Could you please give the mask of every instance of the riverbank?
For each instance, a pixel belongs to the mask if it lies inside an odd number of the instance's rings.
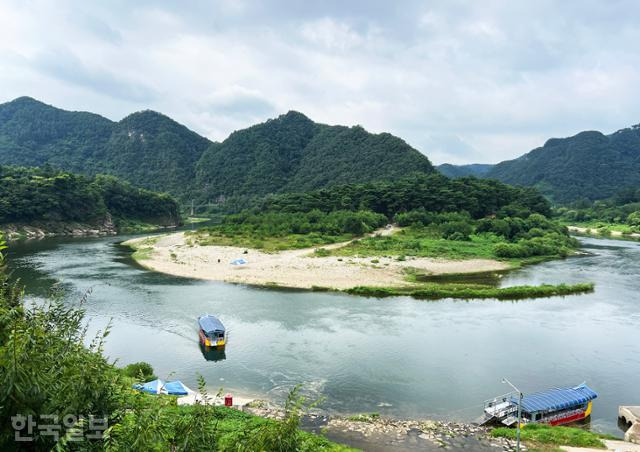
[[[109,216],[104,221],[93,224],[74,222],[36,221],[28,224],[22,223],[18,223],[4,224],[0,225],[0,233],[2,233],[6,240],[35,239],[41,239],[46,237],[63,236],[81,237],[84,236],[101,236],[116,235],[117,231],[116,226]]]
[[[133,248],[136,261],[148,269],[176,276],[243,284],[306,289],[350,289],[357,286],[380,287],[411,287],[416,285],[406,279],[408,271],[434,275],[455,274],[500,271],[512,268],[508,263],[489,259],[473,259],[459,260],[416,257],[406,257],[403,261],[389,257],[366,258],[362,257],[318,256],[314,248],[308,248],[271,253],[231,246],[201,246],[193,243],[183,232],[166,235],[128,240],[122,244]],[[324,249],[335,249],[349,244],[349,242],[323,246]],[[248,264],[240,265],[231,265],[232,260],[244,258]]]
[[[114,220],[109,216],[102,221],[93,223],[46,221],[36,221],[28,223],[18,223],[0,224],[0,232],[6,240],[11,241],[26,239],[34,240],[50,237],[98,237],[124,234],[149,233],[176,229],[180,224],[157,224],[147,223],[135,220],[123,219]]]
[[[607,238],[631,240],[640,240],[640,233],[630,232],[608,228],[586,227],[569,225],[567,227],[570,233],[578,235],[599,238]]]

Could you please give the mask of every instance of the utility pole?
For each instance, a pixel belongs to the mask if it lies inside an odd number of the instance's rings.
[[[191,211],[190,216],[193,217],[194,215],[194,201],[192,198],[191,203]]]
[[[523,393],[506,378],[502,378],[502,383],[510,385],[518,394],[518,398],[517,421],[517,429],[516,438],[517,442],[516,447],[516,452],[520,452],[520,448],[521,426],[520,428],[521,420],[521,408],[523,396]]]

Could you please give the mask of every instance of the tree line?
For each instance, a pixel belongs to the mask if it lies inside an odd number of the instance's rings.
[[[57,170],[47,166],[43,168],[32,168],[0,166],[0,224],[13,223],[27,223],[39,221],[95,223],[104,220],[108,213],[115,219],[134,219],[158,224],[175,225],[180,219],[178,204],[171,196],[137,188],[112,176],[101,175],[90,177]]]

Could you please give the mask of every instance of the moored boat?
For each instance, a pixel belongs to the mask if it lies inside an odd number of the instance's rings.
[[[199,336],[201,344],[206,347],[224,347],[226,344],[226,334],[225,327],[219,319],[211,315],[205,315],[198,318],[199,330]]]
[[[592,409],[592,402],[598,395],[584,383],[575,387],[561,388],[555,388],[523,396],[521,400],[521,424],[534,423],[548,424],[554,426],[570,423],[586,419],[590,416]],[[517,424],[518,401],[519,393],[513,392],[484,402],[484,423],[497,422],[509,426]]]

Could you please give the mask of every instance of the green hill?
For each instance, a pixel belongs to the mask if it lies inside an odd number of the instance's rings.
[[[144,188],[168,192],[184,200],[191,199],[212,200],[233,195],[242,197],[259,196],[271,193],[301,191],[345,183],[394,178],[411,172],[430,173],[434,169],[427,158],[402,140],[389,134],[372,134],[359,127],[330,126],[316,123],[302,114],[293,111],[274,119],[233,133],[221,143],[214,143],[161,114],[153,111],[137,112],[116,123],[93,113],[64,111],[25,96],[0,105],[0,164],[27,166],[40,166],[48,164],[60,169],[90,175],[103,173],[114,175]]]
[[[640,124],[630,128],[622,129],[608,136],[596,131],[585,131],[571,137],[560,139],[554,138],[547,141],[544,146],[533,150],[517,159],[496,164],[484,177],[497,179],[509,184],[529,186],[534,186],[557,203],[566,203],[585,198],[591,200],[610,198],[622,188],[640,186]]]
[[[483,177],[493,168],[494,164],[472,164],[460,165],[446,164],[437,165],[436,169],[444,175],[451,178],[457,178],[470,176]]]
[[[179,196],[189,192],[194,179],[196,162],[211,142],[165,116],[156,112],[146,111],[135,113],[116,123],[93,113],[67,111],[56,108],[27,97],[22,97],[13,101],[0,105],[0,164],[31,166],[51,165],[61,169],[91,175],[102,173],[112,174],[144,188],[160,191],[166,191]]]
[[[394,178],[413,172],[428,173],[434,171],[429,159],[402,140],[389,134],[372,134],[359,127],[332,126],[316,123],[300,113],[291,111],[279,117],[234,133],[222,143],[212,145],[204,153],[197,167],[197,181],[209,198],[233,195],[265,195],[271,193],[305,191],[340,184]]]

